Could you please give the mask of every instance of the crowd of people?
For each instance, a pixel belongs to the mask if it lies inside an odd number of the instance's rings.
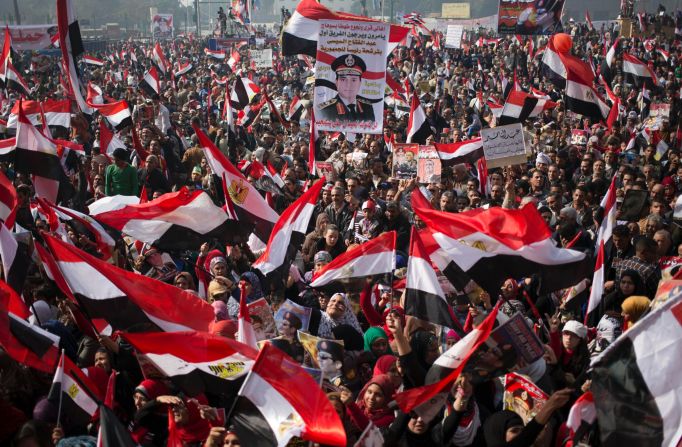
[[[516,40],[504,35],[498,43],[477,45],[479,34],[472,32],[462,48],[436,48],[425,35],[391,53],[386,72],[402,85],[409,81],[420,100],[434,135],[425,142],[457,143],[478,137],[482,128],[495,126],[496,117],[486,102],[503,103],[504,81],[517,77],[520,89],[543,91],[559,105],[523,123],[528,139],[528,162],[489,170],[484,189],[475,165],[448,166],[426,183],[393,177],[391,144],[405,142],[409,113],[394,105],[384,107],[383,135],[325,133],[311,146],[312,70],[303,59],[281,56],[279,44],[268,38],[264,45],[273,49],[272,68],[252,69],[248,55],[255,43],[238,46],[243,59],[232,67],[204,52],[208,42],[198,37],[159,42],[168,60],[177,67],[191,62],[193,70],[175,78],[161,78],[159,98],[150,98],[137,85],[151,65],[150,43],[119,41],[97,56],[105,60],[103,67],[81,65],[81,82],[101,86],[103,98],[128,101],[139,142],[127,128],[119,134],[126,147],[107,155],[101,141],[99,117],[73,113],[70,128],[54,128],[51,135],[83,146],[80,167],[69,177],[76,192],[62,201],[62,206],[87,214],[89,205],[110,195],[136,196],[149,201],[181,189],[205,191],[217,205],[225,206],[221,180],[213,174],[192,126],[202,129],[249,181],[259,180],[250,170],[255,160],[281,174],[284,186],[267,192],[272,207],[279,215],[314,183],[308,152],[314,146],[314,159],[331,163],[304,240],[286,278],[271,282],[251,266],[264,249],[244,243],[221,247],[209,239],[192,251],[166,251],[121,237],[111,263],[192,292],[215,308],[212,333],[235,339],[240,300],[266,299],[274,313],[287,300],[312,309],[308,333],[326,340],[343,340],[343,346],[321,341],[318,361],[325,378],[322,386],[345,426],[349,446],[355,443],[371,422],[381,431],[386,446],[526,446],[575,445],[566,421],[571,404],[590,387],[590,360],[647,313],[661,279],[682,264],[682,237],[675,208],[682,186],[680,115],[682,76],[680,41],[661,33],[623,38],[613,24],[589,31],[585,24],[566,23],[566,31],[573,36],[572,53],[598,67],[617,37],[623,51],[647,62],[657,76],[657,85],[647,91],[627,83],[617,55],[611,88],[620,101],[620,113],[610,129],[602,122],[567,111],[562,92],[541,73],[539,51],[547,38]],[[460,327],[446,328],[404,314],[404,287],[384,277],[369,277],[361,293],[327,293],[307,287],[313,274],[353,247],[393,230],[397,235],[396,280],[405,277],[411,228],[424,225],[411,210],[410,195],[420,188],[436,210],[461,214],[477,208],[536,206],[558,245],[595,256],[595,241],[604,215],[600,203],[613,179],[616,189],[617,222],[606,255],[602,305],[585,321],[589,285],[569,300],[570,289],[539,295],[535,276],[508,279],[497,295],[480,291],[476,297],[450,286],[446,297]],[[106,392],[110,371],[118,371],[115,412],[139,446],[165,446],[169,437],[168,408],[181,446],[240,446],[234,426],[215,422],[226,397],[207,392],[197,396],[183,395],[172,381],[144,378],[133,348],[115,333],[92,338],[83,334],[67,309],[67,297],[38,262],[32,262],[22,293],[35,316],[33,323],[60,335],[64,352]],[[508,316],[521,312],[544,345],[545,355],[520,371],[549,396],[529,421],[501,407],[503,386],[499,376],[480,382],[463,373],[452,386],[445,406],[430,420],[403,412],[393,403],[396,393],[423,385],[434,361],[476,325],[501,301]],[[0,445],[41,446],[96,445],[97,421],[77,427],[46,396],[53,377],[24,366],[0,349]],[[249,126],[229,130],[224,113],[225,76],[229,85],[238,76],[250,78],[270,98],[281,116],[264,106]],[[35,191],[30,174],[16,171],[9,153],[0,164],[18,192],[17,226],[29,231],[36,240],[53,229],[34,208]],[[31,53],[17,53],[13,63],[24,70],[34,100],[69,98],[57,60],[43,71],[30,71]],[[314,366],[296,334],[303,325],[295,313],[285,312],[271,343],[305,366]],[[95,236],[85,228],[65,222],[69,243],[99,257]],[[1,101],[0,119],[7,120],[20,96],[9,89]],[[652,124],[651,105],[669,104],[668,114]],[[587,445],[599,445],[599,431],[595,426],[579,439]],[[298,100],[303,110],[290,117],[290,104]],[[643,142],[638,136],[646,128],[657,137]],[[15,129],[0,126],[1,138],[11,138]],[[585,138],[576,140],[575,129]]]

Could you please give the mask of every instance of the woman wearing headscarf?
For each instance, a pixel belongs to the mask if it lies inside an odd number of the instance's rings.
[[[393,355],[388,354],[380,357],[376,362],[374,366],[373,372],[373,376],[376,376],[384,374],[391,377],[396,391],[400,391],[402,386],[402,376],[401,376],[397,366],[397,357]]]
[[[361,335],[363,332],[357,319],[352,310],[351,304],[346,295],[342,293],[337,293],[332,295],[328,303],[324,312],[313,308],[309,325],[309,332],[322,338],[333,339],[333,329],[338,326],[343,325],[349,325]]]
[[[483,429],[486,447],[526,447],[531,446],[541,433],[544,427],[549,421],[555,411],[561,408],[569,401],[572,389],[562,389],[552,394],[532,420],[528,422],[525,426],[521,417],[513,411],[505,410],[493,414],[484,422]]]
[[[604,309],[620,311],[620,307],[625,299],[633,295],[643,295],[646,291],[641,277],[637,271],[630,269],[623,271],[619,282],[615,290],[604,297]]]
[[[347,410],[351,420],[356,427],[361,431],[365,429],[370,421],[380,429],[385,429],[394,421],[395,417],[393,410],[389,408],[389,403],[392,401],[395,390],[391,377],[387,375],[380,375],[374,377],[369,381],[365,385],[360,392],[356,401],[347,404]]]
[[[317,251],[316,247],[319,240],[323,238],[326,227],[329,222],[329,216],[325,213],[320,213],[316,219],[314,230],[306,235],[301,251],[303,259],[307,268],[312,268],[313,257]]]
[[[168,393],[168,388],[162,381],[150,379],[145,379],[134,389],[133,399],[136,411],[132,420],[129,426],[129,430],[134,441],[141,446],[165,446],[167,437],[167,414],[156,399]]]
[[[403,327],[405,327],[405,313],[401,306],[393,306],[385,308],[381,314],[377,310],[372,303],[372,292],[373,284],[368,281],[360,295],[360,306],[369,324],[373,326],[381,327],[388,337],[389,342],[393,342],[393,334],[387,329],[386,320],[389,312],[397,313],[400,317]]]
[[[381,327],[371,327],[364,333],[364,350],[373,354],[375,360],[386,354],[392,354],[387,334]]]
[[[168,445],[187,447],[201,447],[211,431],[209,422],[201,417],[199,406],[200,403],[207,404],[206,397],[199,396],[200,400],[196,399],[185,399],[175,396],[163,396],[157,400],[168,405]]]
[[[585,379],[581,377],[589,365],[590,358],[589,351],[587,344],[587,327],[575,320],[570,320],[566,322],[559,333],[559,327],[558,314],[555,314],[550,320],[550,345],[556,356],[558,361],[555,370],[550,373],[558,388],[576,385],[582,382]]]
[[[424,385],[426,374],[433,363],[440,356],[437,337],[432,333],[426,330],[420,329],[412,333],[409,339],[405,334],[401,320],[396,313],[389,313],[387,320],[387,326],[393,335],[398,354],[399,362],[405,388],[411,388]]]
[[[625,330],[629,329],[649,311],[651,302],[646,296],[630,296],[629,298],[625,299],[621,305],[622,310],[622,314],[625,320]]]
[[[175,277],[173,283],[175,286],[183,290],[186,290],[191,292],[196,293],[196,286],[194,280],[192,276],[189,272],[179,272]]]
[[[240,276],[239,287],[239,294],[236,298],[232,296],[228,299],[227,304],[228,312],[231,317],[236,319],[239,311],[239,304],[241,299],[245,298],[247,304],[251,303],[263,297],[264,295],[261,286],[260,280],[256,274],[252,272],[245,272]],[[244,298],[241,292],[242,286],[244,291]]]

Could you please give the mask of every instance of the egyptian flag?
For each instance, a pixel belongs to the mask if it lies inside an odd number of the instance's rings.
[[[152,58],[151,56],[152,61],[159,70],[164,74],[168,73],[171,67],[166,58],[161,48],[159,43],[157,42],[153,48],[152,53]]]
[[[606,268],[604,264],[605,254],[605,247],[612,238],[612,232],[616,222],[616,178],[614,177],[606,194],[603,198],[600,205],[604,210],[604,216],[599,228],[596,245],[597,255],[592,282],[592,285],[585,317],[585,321],[587,325],[589,315],[598,308],[603,296],[605,275]],[[594,323],[592,327],[597,326]]]
[[[100,104],[90,103],[88,104],[91,106],[107,119],[108,122],[117,130],[121,130],[132,125],[132,116],[128,104],[124,99],[113,103]]]
[[[180,191],[165,194],[154,200],[140,204],[128,205],[121,209],[99,214],[96,219],[107,225],[138,240],[154,246],[162,250],[176,250],[197,249],[203,242],[214,239],[222,245],[230,245],[247,241],[250,230],[244,224],[230,218],[224,210],[215,205],[207,193],[200,190],[192,192],[183,187]]]
[[[590,66],[576,58],[569,56],[571,61],[567,66],[567,76],[564,97],[567,109],[584,116],[588,116],[598,121],[605,120],[609,115],[610,111],[610,107],[596,90],[592,86],[594,78],[594,74]],[[573,65],[573,59],[578,62]]]
[[[31,265],[31,259],[27,245],[16,240],[13,234],[6,225],[0,225],[0,256],[2,259],[3,275],[5,282],[11,286],[18,294],[22,293],[28,270]]]
[[[589,31],[594,31],[594,27],[588,10],[586,8],[585,13],[585,19],[587,27]]]
[[[34,177],[34,185],[37,196],[47,199],[54,203],[70,198],[75,191],[63,168],[57,144],[42,133],[26,118],[20,104],[15,142],[15,169],[20,172],[31,173]]]
[[[87,88],[87,93],[86,102],[89,104],[104,104],[104,100],[103,93],[100,87],[96,85],[89,81]]]
[[[266,276],[276,271],[280,271],[282,280],[286,278],[289,266],[303,242],[319,196],[325,181],[319,180],[283,212],[275,225],[268,241],[266,249],[253,265]]]
[[[450,166],[465,163],[474,165],[478,159],[484,157],[483,145],[481,137],[457,143],[450,143],[444,144],[438,143],[434,144],[439,157],[444,166]]]
[[[0,296],[0,345],[12,359],[20,363],[49,374],[53,374],[60,355],[59,344],[61,338],[35,325],[30,324],[22,318],[9,311],[9,294],[3,292]]]
[[[59,100],[47,99],[42,104],[44,115],[48,126],[58,126],[68,130],[71,125],[71,104],[70,100]]]
[[[353,280],[357,280],[364,277],[392,272],[395,268],[396,252],[395,254],[396,231],[389,231],[340,255],[322,269],[314,274],[310,287],[319,288]]]
[[[85,313],[91,319],[101,318],[109,322],[113,329],[146,331],[153,330],[173,331],[192,330],[208,330],[209,324],[214,318],[214,312],[211,306],[196,295],[160,281],[116,267],[52,236],[44,234],[44,239],[55,261],[56,266],[69,289],[68,294],[73,294]]]
[[[0,219],[9,230],[14,227],[18,203],[17,194],[12,182],[4,174],[0,172]]]
[[[310,133],[308,153],[308,160],[309,170],[312,176],[316,175],[316,160],[317,144],[319,137],[319,133],[316,129],[314,112],[311,108]]]
[[[248,106],[256,95],[261,92],[256,84],[248,78],[240,77],[236,79],[231,96],[232,105],[235,109],[242,110]]]
[[[0,88],[4,88],[5,84],[4,84],[6,76],[6,66],[7,62],[11,59],[11,34],[7,25],[4,32],[4,38],[2,51],[0,54]]]
[[[245,297],[246,297],[245,287],[240,283],[239,287],[241,293],[241,297],[239,305],[238,320],[238,331],[236,335],[236,339],[237,341],[258,351],[258,340],[252,324],[251,319]]]
[[[298,121],[300,118],[304,109],[302,102],[298,96],[294,96],[290,104],[288,112],[287,121]]]
[[[427,138],[435,133],[434,132],[426,119],[425,112],[421,105],[417,95],[413,93],[411,102],[410,113],[408,122],[406,142],[409,143],[414,143],[425,144]]]
[[[648,65],[635,57],[628,53],[624,52],[622,56],[623,62],[623,74],[626,81],[637,87],[645,86],[652,88],[657,85],[656,76]]]
[[[528,119],[540,116],[544,110],[550,110],[556,107],[556,103],[547,99],[541,98],[534,95],[528,94],[522,91],[513,90],[507,97],[501,114],[498,121],[498,125],[505,125],[519,122],[523,123]]]
[[[600,74],[603,80],[610,86],[616,73],[614,63],[619,47],[619,42],[620,38],[617,38],[606,54],[604,59],[601,65]]]
[[[158,99],[160,92],[160,85],[158,73],[156,67],[152,66],[144,75],[143,79],[140,81],[139,86],[141,90],[147,94],[151,98]]]
[[[682,392],[682,358],[679,354],[679,347],[682,342],[682,295],[672,291],[659,306],[616,339],[602,354],[592,360],[592,388],[602,447],[610,447],[627,445],[646,446],[678,446],[682,433],[682,401],[678,397]]]
[[[182,63],[178,65],[178,70],[173,73],[176,78],[179,77],[189,74],[193,69],[194,68],[192,63],[190,62],[185,62],[187,63]]]
[[[315,0],[302,0],[298,5],[284,27],[282,34],[282,56],[292,56],[304,54],[316,59],[317,53],[317,44],[320,28],[320,20],[360,21],[365,22],[379,22],[373,19],[343,12],[333,12]],[[389,34],[388,53],[392,52],[400,42],[406,38],[411,28],[399,25],[391,25]]]
[[[232,424],[241,443],[253,447],[268,447],[287,444],[292,437],[297,436],[312,443],[331,446],[345,446],[347,441],[343,424],[327,397],[312,376],[288,356],[268,342],[263,347],[257,356],[256,361],[240,389],[235,408],[228,423]]]
[[[669,52],[664,50],[661,48],[657,48],[656,50],[663,58],[666,63],[668,62],[670,57],[670,53]]]
[[[591,431],[596,419],[597,414],[592,391],[587,391],[578,398],[572,406],[569,412],[566,424],[571,433],[571,438],[573,441],[573,445],[577,445],[583,437]]]
[[[100,153],[105,154],[111,160],[113,156],[113,152],[118,148],[121,148],[127,150],[125,143],[119,138],[118,134],[114,134],[108,127],[104,120],[100,120],[99,129],[100,133],[99,135]]]
[[[486,106],[490,109],[491,114],[496,118],[499,118],[502,112],[503,108],[503,104],[500,104],[489,98],[488,98],[486,102]]]
[[[226,54],[225,50],[212,50],[208,48],[205,48],[204,51],[206,55],[215,59],[222,60],[226,59]]]
[[[87,55],[83,56],[83,60],[86,64],[101,67],[104,65],[104,61],[93,56]]]
[[[230,58],[228,59],[227,64],[233,72],[235,70],[235,66],[241,61],[241,56],[239,52],[235,50],[231,52]]]
[[[55,406],[61,405],[62,413],[68,420],[71,426],[84,427],[90,423],[98,408],[98,404],[103,398],[96,384],[82,371],[62,352],[60,360],[47,399]]]
[[[566,88],[567,69],[564,60],[568,55],[558,53],[554,45],[553,35],[551,36],[543,52],[543,56],[541,62],[541,73],[546,77],[560,90]]]
[[[194,396],[205,391],[220,393],[234,394],[242,383],[241,379],[251,370],[258,354],[257,350],[229,338],[198,331],[183,331],[168,333],[122,333],[122,337],[135,348],[143,366],[149,364],[169,379],[187,394]]]
[[[440,285],[435,271],[432,265],[425,247],[418,232],[413,226],[412,230],[407,268],[406,280],[405,313],[426,321],[451,328],[460,327],[454,321],[452,312],[445,298],[445,294]]]
[[[78,21],[75,18],[70,0],[57,0],[57,18],[59,41],[59,45],[62,55],[62,64],[65,68],[65,72],[68,83],[68,87],[73,94],[79,107],[82,112],[89,115],[93,112],[92,108],[88,105],[83,97],[75,58],[82,54],[84,50]]]
[[[5,70],[5,88],[9,90],[13,90],[25,97],[30,97],[30,89],[28,85],[19,72],[13,65],[9,60],[7,60]]]
[[[504,281],[510,277],[524,277],[536,274],[540,280],[540,294],[570,287],[592,274],[592,260],[581,252],[569,249],[557,248],[551,232],[533,205],[525,206],[519,209],[506,209],[495,207],[488,209],[477,209],[455,214],[433,210],[420,191],[416,189],[412,194],[412,208],[423,221],[438,246],[439,256],[431,256],[432,260],[455,286],[468,282],[467,278],[471,278],[490,294],[497,294]]]
[[[103,404],[99,406],[99,428],[97,442],[97,447],[106,447],[110,446],[125,447],[136,447],[138,444],[132,439],[129,431],[120,421],[113,410],[106,405]]]
[[[396,395],[395,399],[402,411],[407,414],[414,410],[420,416],[428,423],[432,420],[446,402],[452,384],[461,373],[472,354],[488,339],[496,320],[500,303],[499,302],[480,325],[475,328],[444,353],[436,360],[427,373],[424,386],[410,389]]]
[[[213,173],[222,179],[226,195],[237,219],[243,225],[254,225],[253,232],[261,241],[268,241],[273,228],[279,217],[257,190],[242,174],[237,168],[233,166],[225,156],[199,128],[194,128],[197,135],[199,144]]]
[[[22,110],[26,118],[35,126],[42,126],[41,117],[42,110],[40,101],[27,100],[15,101],[11,111],[7,123],[7,128],[10,129],[16,128],[20,109]]]

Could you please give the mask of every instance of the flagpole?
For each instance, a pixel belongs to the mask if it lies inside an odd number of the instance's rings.
[[[60,389],[59,395],[59,399],[57,417],[56,426],[59,427],[61,426],[60,421],[61,412],[62,408],[63,394],[62,390]],[[65,351],[63,348],[61,352],[61,357],[59,366],[63,367],[62,368],[62,382],[63,380],[63,375],[64,359]],[[61,384],[60,382],[60,386],[61,388]]]

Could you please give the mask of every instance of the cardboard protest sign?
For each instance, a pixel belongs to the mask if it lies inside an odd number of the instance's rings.
[[[273,64],[273,59],[272,48],[257,50],[251,50],[250,55],[252,68],[258,69],[263,68],[272,68]]]
[[[523,128],[521,123],[516,123],[492,128],[481,129],[481,133],[483,144],[484,156],[486,160],[488,169],[510,165],[525,163],[527,161],[526,148]]]
[[[446,33],[445,46],[447,48],[460,48],[461,44],[463,29],[463,25],[448,25]]]
[[[316,128],[320,131],[334,131],[377,134],[382,133],[385,81],[388,36],[390,25],[386,23],[328,20],[320,20],[320,28],[315,69],[314,112]]]

